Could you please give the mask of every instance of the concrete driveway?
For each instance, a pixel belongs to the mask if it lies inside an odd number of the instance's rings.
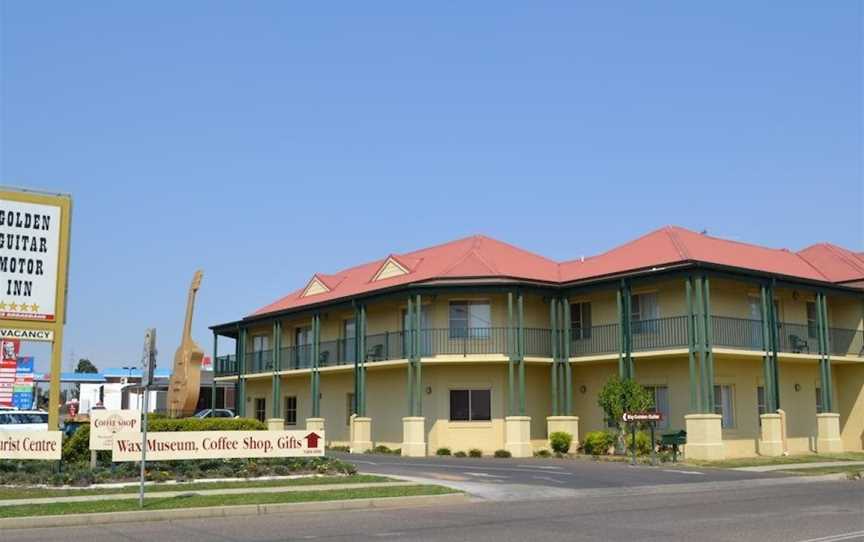
[[[684,485],[699,484],[739,484],[746,481],[790,479],[787,474],[733,471],[725,469],[710,469],[668,464],[656,467],[642,465],[632,466],[627,463],[585,460],[531,458],[527,459],[499,458],[459,458],[451,457],[403,458],[399,456],[382,454],[352,454],[331,452],[327,454],[355,464],[362,473],[387,475],[411,480],[430,481],[464,490],[479,497],[498,500],[542,498],[572,496],[579,492],[605,490],[632,490],[637,487],[654,493],[664,486],[684,491]]]

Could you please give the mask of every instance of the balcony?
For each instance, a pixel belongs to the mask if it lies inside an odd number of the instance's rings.
[[[489,355],[507,356],[509,349],[509,327],[445,328],[419,330],[419,344],[422,357]],[[632,352],[640,352],[688,347],[687,315],[631,322]],[[711,321],[714,347],[759,351],[763,351],[761,320],[712,316]],[[573,328],[571,335],[570,356],[579,357],[617,354],[620,349],[620,324],[604,324],[583,328]],[[273,350],[248,353],[244,356],[246,374],[267,373],[277,370],[296,370],[312,368],[312,344],[282,347],[280,368],[274,367]],[[366,363],[405,359],[409,350],[408,334],[402,331],[366,335]],[[782,322],[777,325],[780,352],[818,354],[818,341],[811,336],[816,332],[811,326]],[[355,356],[355,338],[324,341],[320,343],[318,367],[353,365]],[[832,355],[864,356],[864,333],[859,330],[828,328]],[[552,357],[552,330],[541,328],[524,328],[525,357]],[[214,368],[217,376],[237,375],[237,360],[233,355],[216,358]]]

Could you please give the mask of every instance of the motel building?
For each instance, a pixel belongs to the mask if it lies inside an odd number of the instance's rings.
[[[830,244],[818,244],[796,252],[719,239],[677,227],[665,227],[599,255],[560,263],[484,236],[475,236],[404,254],[394,254],[332,274],[315,274],[303,287],[236,321],[213,326],[216,379],[235,385],[238,415],[266,421],[271,428],[326,430],[328,445],[346,445],[358,453],[383,444],[408,456],[425,456],[444,446],[454,451],[477,448],[488,454],[502,448],[521,458],[548,446],[548,434],[567,430],[576,438],[609,425],[597,403],[598,391],[612,375],[633,379],[653,391],[656,409],[665,415],[659,431],[687,430],[686,456],[697,459],[861,450],[864,436],[864,255]],[[233,351],[218,353],[220,342]]]

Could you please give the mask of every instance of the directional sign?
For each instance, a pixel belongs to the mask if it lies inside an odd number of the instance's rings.
[[[629,413],[625,412],[622,417],[624,422],[654,421],[662,421],[662,414],[654,412],[647,412]]]
[[[146,437],[146,459],[156,461],[173,460],[237,458],[296,457],[312,457],[324,455],[325,432],[287,431],[196,431],[192,432],[149,432]],[[140,461],[142,453],[142,437],[140,432],[121,431],[114,434],[112,452],[112,461],[117,462]]]

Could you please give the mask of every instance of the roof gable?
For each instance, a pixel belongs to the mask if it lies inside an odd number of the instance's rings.
[[[300,295],[300,297],[306,297],[324,293],[330,292],[330,288],[317,276],[319,275],[314,275],[307,284]]]

